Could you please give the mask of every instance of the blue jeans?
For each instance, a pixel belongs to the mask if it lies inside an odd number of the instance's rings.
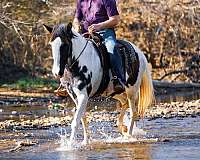
[[[115,46],[116,46],[116,35],[113,29],[106,29],[102,30],[98,32],[96,33],[98,33],[103,37],[105,45],[110,56],[111,67],[113,76],[117,76],[117,78],[121,80],[124,84],[125,82],[125,78],[123,73],[123,69],[122,62],[121,58]]]

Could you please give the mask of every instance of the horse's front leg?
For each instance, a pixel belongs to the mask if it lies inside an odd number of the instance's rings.
[[[83,116],[81,119],[83,130],[84,135],[84,139],[82,143],[84,145],[88,144],[88,133],[87,132],[88,124],[86,116]]]
[[[87,101],[88,103],[88,98],[87,94],[81,93],[80,92],[77,96],[77,100],[76,111],[74,115],[74,116],[71,126],[71,131],[70,142],[72,143],[74,142],[78,127],[80,123],[82,117],[86,109]],[[85,137],[84,138],[85,140]]]

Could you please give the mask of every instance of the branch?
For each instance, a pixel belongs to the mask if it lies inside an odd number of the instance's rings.
[[[19,37],[22,43],[25,44],[21,36],[16,27],[14,23],[12,23],[13,26],[15,31]]]
[[[187,73],[187,70],[177,70],[179,71],[174,71],[167,73],[160,78],[159,80],[162,80],[166,77],[170,75],[182,73],[185,73],[183,74]]]

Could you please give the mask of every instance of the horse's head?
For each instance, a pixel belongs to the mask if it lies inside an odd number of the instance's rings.
[[[72,47],[72,42],[71,40],[73,37],[74,36],[72,32],[72,25],[70,22],[68,25],[64,25],[64,24],[57,25],[52,28],[48,26],[44,25],[45,28],[50,32],[51,36],[50,42],[52,49],[53,61],[53,65],[52,72],[55,77],[62,77],[64,73],[65,65],[71,61]]]

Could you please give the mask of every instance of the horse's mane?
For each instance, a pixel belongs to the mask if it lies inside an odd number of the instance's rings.
[[[55,40],[58,36],[59,37],[64,41],[67,39],[70,40],[74,37],[76,36],[72,31],[70,27],[69,29],[69,25],[61,24],[57,24],[59,25],[55,25],[52,32],[51,41]]]

